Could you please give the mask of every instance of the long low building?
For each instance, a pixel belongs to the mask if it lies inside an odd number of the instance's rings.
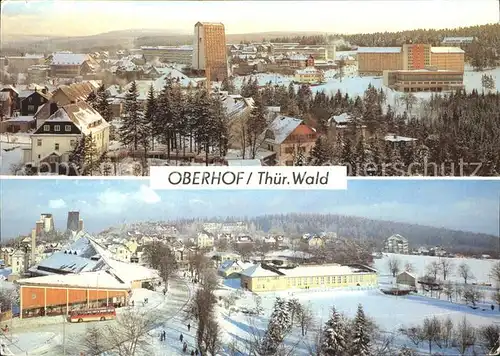
[[[159,279],[157,271],[135,264],[115,260],[109,250],[100,245],[86,232],[80,231],[69,245],[33,266],[27,271],[33,278],[25,278],[15,281],[20,290],[20,318],[50,315],[57,315],[66,314],[73,310],[92,307],[111,306],[123,306],[128,304],[130,290],[138,288],[144,288],[156,283]]]
[[[378,283],[377,273],[375,269],[362,265],[357,265],[343,266],[338,264],[301,266],[289,268],[281,268],[261,263],[253,266],[241,272],[241,287],[254,292],[260,292],[281,291],[291,289],[330,288],[361,287],[376,287]]]
[[[106,306],[123,306],[128,305],[130,290],[129,284],[120,282],[116,277],[106,271],[99,271],[97,272],[87,272],[78,274],[56,275],[21,279],[14,282],[19,285],[20,307],[20,318],[69,314],[73,310]]]
[[[406,92],[423,92],[428,91],[433,92],[452,91],[461,90],[464,86],[463,81],[464,73],[459,71],[439,70],[425,70],[411,70],[405,71],[401,70],[393,71],[384,71],[383,80],[384,85],[397,91]]]

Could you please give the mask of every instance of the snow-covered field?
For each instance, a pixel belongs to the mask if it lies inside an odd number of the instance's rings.
[[[398,343],[409,345],[408,341],[398,334],[398,329],[402,327],[408,327],[422,323],[425,318],[436,316],[440,318],[448,317],[455,322],[459,322],[465,316],[472,325],[478,327],[500,322],[500,314],[496,311],[478,309],[474,310],[467,306],[417,295],[397,297],[386,295],[379,291],[380,290],[359,290],[297,291],[293,292],[265,293],[261,294],[264,311],[263,315],[251,317],[244,313],[238,311],[230,313],[221,307],[219,320],[225,332],[227,341],[240,340],[240,345],[251,339],[255,333],[263,333],[267,326],[276,296],[287,298],[296,298],[302,303],[309,306],[314,313],[316,324],[315,329],[325,323],[333,306],[348,317],[354,317],[358,304],[362,304],[367,315],[385,332],[396,336]],[[243,292],[236,303],[235,309],[251,309],[255,307],[255,300],[253,294],[249,292]],[[311,339],[300,342],[295,354],[300,355],[306,355],[307,344]],[[226,295],[230,294],[232,289],[238,287],[238,280],[233,280],[226,284]],[[290,344],[294,343],[301,339],[298,327],[289,339]],[[312,330],[310,337],[313,338],[314,330]]]
[[[454,267],[448,279],[451,281],[463,282],[463,279],[457,274],[457,268],[461,263],[465,263],[469,266],[474,277],[473,282],[482,283],[492,283],[490,272],[494,264],[498,262],[497,260],[485,259],[459,258],[447,258],[443,257],[442,259],[447,259],[452,263]],[[383,258],[374,260],[374,266],[378,271],[380,275],[389,275],[390,273],[388,264],[389,258],[397,258],[401,263],[401,269],[403,269],[406,263],[411,263],[414,268],[414,274],[418,277],[424,276],[426,267],[434,261],[437,261],[441,258],[432,256],[407,255],[393,254],[384,254]]]

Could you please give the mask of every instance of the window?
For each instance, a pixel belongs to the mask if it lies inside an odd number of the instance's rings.
[[[42,139],[37,139],[37,145],[38,147],[42,146]]]
[[[29,110],[27,111],[33,112],[35,109],[34,105],[28,105],[27,109]]]
[[[76,140],[70,140],[70,146],[73,147],[76,145]]]
[[[285,165],[288,166],[293,166],[293,161],[289,160],[285,162]]]
[[[59,143],[55,143],[54,147],[55,145],[55,150],[58,151],[59,149]]]
[[[54,131],[59,132],[60,130],[60,125],[55,125],[54,127]]]
[[[44,125],[43,128],[44,131],[46,132],[50,131],[50,126],[48,125]]]
[[[71,125],[65,125],[65,131],[67,132],[71,132]]]
[[[285,153],[288,154],[292,154],[294,152],[294,148],[292,147],[286,147],[285,149]]]

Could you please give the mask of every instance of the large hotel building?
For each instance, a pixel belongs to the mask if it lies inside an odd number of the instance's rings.
[[[199,22],[195,24],[192,63],[192,69],[197,70],[204,71],[206,76],[210,78],[211,81],[221,81],[228,76],[228,65],[226,45],[225,30],[223,23],[215,23]]]
[[[394,89],[407,92],[420,91],[433,91],[454,90],[463,88],[464,58],[464,51],[457,47],[433,47],[428,44],[405,44],[401,47],[364,47],[358,48],[358,71],[360,75],[383,75],[385,85]]]

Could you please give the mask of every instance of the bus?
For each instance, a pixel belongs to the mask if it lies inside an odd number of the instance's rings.
[[[70,315],[70,322],[98,321],[110,320],[116,318],[116,312],[114,307],[102,307],[104,308],[85,309],[72,311]]]

